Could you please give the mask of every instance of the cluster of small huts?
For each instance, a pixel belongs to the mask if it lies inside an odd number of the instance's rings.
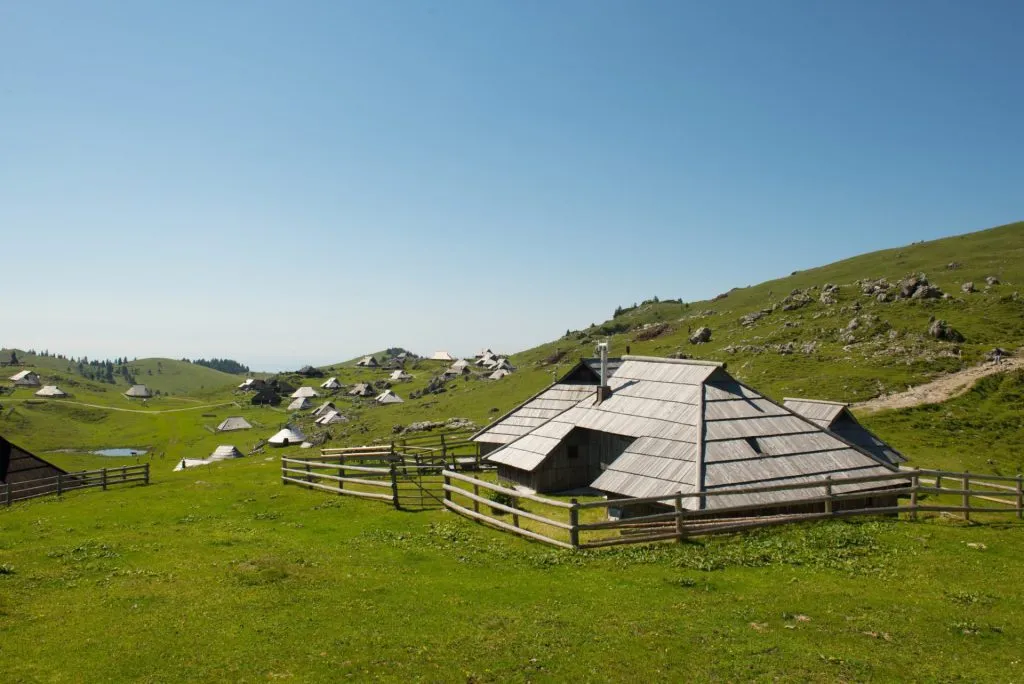
[[[441,374],[447,379],[472,375],[474,366],[480,374],[491,380],[498,380],[514,372],[515,368],[506,357],[498,355],[488,349],[484,349],[477,353],[472,361],[465,359],[457,359]],[[438,352],[435,357],[441,354],[451,357],[447,352]]]
[[[698,494],[814,480],[874,475],[895,471],[904,457],[857,422],[844,404],[790,398],[780,405],[730,375],[722,363],[624,355],[621,359],[584,359],[557,381],[473,436],[503,481],[533,492],[556,492],[587,488],[615,498],[671,497],[678,493],[699,495],[684,499],[686,507],[706,509],[761,505],[764,512],[794,511],[794,491],[704,496]],[[894,505],[895,497],[873,483],[837,485],[836,494],[862,493],[864,497],[845,500],[841,506],[855,508]],[[614,516],[642,515],[650,506],[613,510]]]
[[[22,370],[9,378],[15,388],[40,388],[34,392],[34,396],[45,398],[62,398],[68,395],[56,385],[47,385],[43,386],[40,376],[35,372],[30,370]]]

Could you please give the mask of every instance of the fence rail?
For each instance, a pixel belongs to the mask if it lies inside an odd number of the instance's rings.
[[[460,515],[510,533],[561,548],[580,549],[684,539],[691,536],[726,533],[799,521],[862,515],[904,515],[915,520],[920,512],[953,512],[970,521],[971,514],[1012,514],[1024,520],[1024,482],[1021,475],[1013,477],[917,469],[903,469],[883,475],[848,478],[826,478],[816,481],[654,497],[579,502],[573,498],[569,502],[520,491],[454,471],[443,470],[444,507]],[[717,496],[788,492],[794,495],[784,501],[716,507],[712,505]],[[608,509],[633,505],[656,505],[665,511],[618,519],[608,518]],[[894,498],[895,505],[868,507],[842,507],[843,503],[875,497]],[[743,517],[754,510],[796,508],[811,508],[809,511]],[[849,485],[876,485],[859,491],[844,491]],[[490,492],[492,498],[481,497],[481,490]],[[591,519],[581,522],[581,514]],[[511,522],[502,519],[511,515]]]
[[[69,491],[98,487],[105,490],[112,486],[140,483],[150,484],[150,470],[149,463],[68,473],[25,481],[0,484],[0,505],[10,506],[13,502],[53,494],[60,495]]]
[[[382,456],[362,456],[357,466],[344,454],[335,453],[318,457],[299,459],[283,457],[281,461],[281,478],[283,484],[291,484],[342,495],[391,503],[397,509],[416,509],[440,507],[440,481],[436,477],[434,483],[429,478],[442,470],[438,466],[408,464]],[[367,465],[366,461],[372,458],[382,459],[378,465]]]

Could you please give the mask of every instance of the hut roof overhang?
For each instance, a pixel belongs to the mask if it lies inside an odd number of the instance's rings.
[[[860,423],[845,403],[810,399],[784,398],[784,406],[820,426],[871,453],[876,457],[892,465],[897,465],[906,461],[906,457]]]
[[[572,430],[581,429],[616,435],[632,440],[622,453],[609,464],[591,487],[623,497],[651,497],[817,480],[829,475],[836,478],[885,474],[895,469],[892,465],[767,398],[731,377],[722,363],[627,356],[608,381],[612,393],[601,402],[593,391],[489,455],[486,460],[526,471],[537,470]],[[793,500],[793,491],[707,497],[707,507],[714,508],[748,504],[769,505]],[[838,485],[835,493],[873,489],[872,483],[857,485]],[[686,505],[697,508],[699,499],[693,497]]]

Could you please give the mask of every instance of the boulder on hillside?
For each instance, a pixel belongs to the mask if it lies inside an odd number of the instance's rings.
[[[954,261],[947,264],[946,267],[947,270],[956,270],[960,268],[962,264],[960,262]]]
[[[938,299],[943,297],[944,293],[937,287],[928,284],[924,284],[916,288],[911,296],[912,299]]]
[[[689,340],[691,344],[701,344],[706,343],[711,340],[712,330],[708,327],[699,327],[694,333],[690,335]]]
[[[1001,281],[998,277],[994,276],[987,276],[986,279],[986,283],[990,286],[999,285]]]
[[[813,302],[813,298],[809,295],[797,289],[782,300],[782,311],[793,311],[809,304]]]
[[[934,338],[945,341],[956,342],[964,342],[964,336],[944,320],[938,319],[931,322],[928,332]]]
[[[822,288],[819,300],[822,304],[829,305],[836,303],[839,290],[839,286],[831,283],[826,283]]]
[[[762,318],[766,315],[764,311],[756,311],[747,314],[741,317],[739,321],[741,325],[745,326],[749,326],[753,325],[756,321]]]
[[[976,291],[973,281],[967,281],[962,284],[961,287],[962,292],[967,293],[972,293]]]

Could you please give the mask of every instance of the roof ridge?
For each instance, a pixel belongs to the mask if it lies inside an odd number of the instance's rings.
[[[794,401],[814,403],[824,404],[829,405],[849,407],[849,404],[845,402],[839,402],[826,400],[791,397],[784,397],[782,401]]]
[[[675,359],[663,357],[657,357],[633,355],[625,355],[620,358],[625,361],[636,361],[653,362],[686,365],[711,366],[726,369],[726,363],[724,362],[696,359]]]

